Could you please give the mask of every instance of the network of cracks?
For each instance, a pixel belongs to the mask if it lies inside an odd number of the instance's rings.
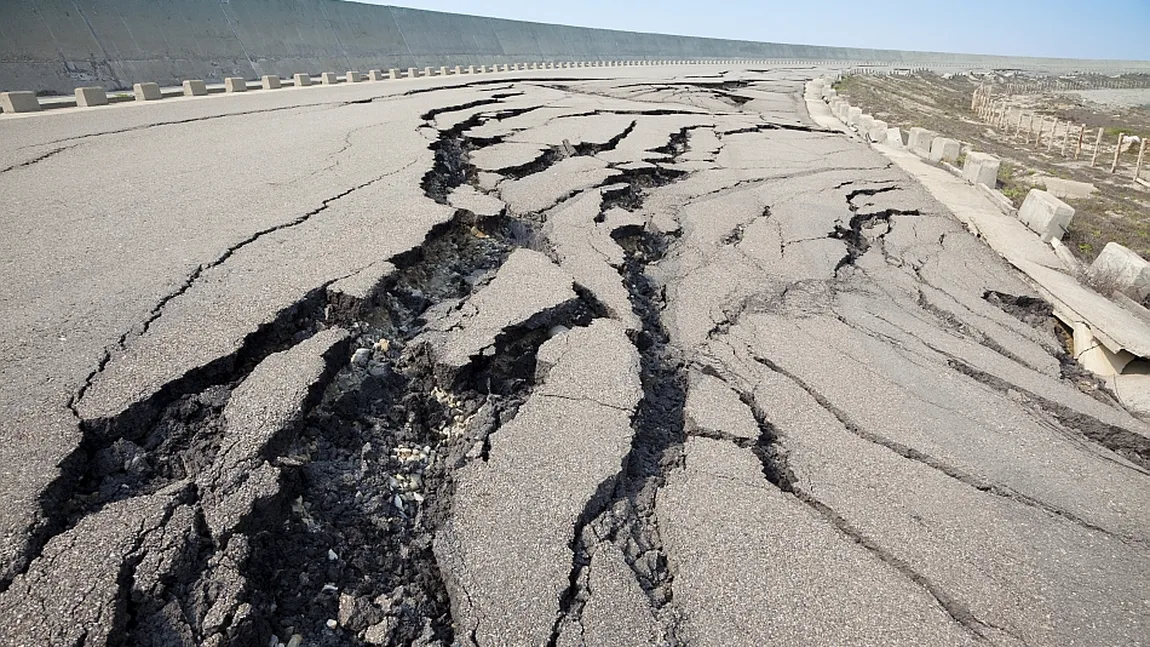
[[[557,253],[548,219],[555,206],[522,213],[508,206],[486,214],[457,208],[451,221],[433,228],[421,246],[388,260],[395,268],[364,300],[336,299],[325,287],[311,292],[246,340],[236,352],[186,375],[112,419],[82,421],[84,441],[45,500],[46,522],[29,548],[23,571],[51,540],[83,526],[85,518],[136,500],[158,501],[154,525],[120,566],[108,644],[450,645],[477,642],[475,634],[461,635],[454,613],[463,592],[445,583],[434,538],[451,518],[457,473],[466,466],[490,460],[491,439],[510,423],[546,377],[536,358],[547,341],[620,314],[592,288],[574,282],[574,295],[506,326],[466,364],[446,371],[435,357],[443,326],[493,283],[511,256],[523,249],[554,259]],[[703,362],[677,345],[667,326],[667,276],[653,271],[682,245],[683,230],[644,222],[644,205],[658,190],[693,178],[685,159],[699,130],[721,145],[723,137],[780,130],[814,131],[804,126],[765,120],[753,127],[720,131],[696,124],[675,130],[642,164],[612,162],[608,177],[561,197],[558,205],[599,194],[597,223],[620,222],[608,232],[622,255],[613,265],[635,323],[625,333],[637,353],[641,396],[630,414],[631,441],[617,473],[601,482],[570,529],[570,576],[557,597],[548,645],[578,644],[594,548],[604,542],[615,545],[651,608],[655,643],[690,645],[675,597],[675,572],[660,532],[657,496],[672,471],[683,468],[688,437],[732,443],[757,457],[764,481],[797,501],[927,592],[962,630],[980,638],[999,630],[913,566],[875,543],[794,476],[766,403],[744,382],[729,379],[729,387],[754,418],[754,434],[735,435],[693,424],[685,410],[693,374],[726,380],[724,367]],[[500,194],[470,160],[475,151],[506,142],[507,136],[472,136],[468,133],[539,109],[502,105],[517,92],[497,88],[480,99],[423,114],[426,127],[435,129],[434,165],[421,180],[426,198],[445,205],[460,186],[494,198]],[[263,364],[327,333],[321,360],[292,410],[244,463],[229,463],[228,406]],[[867,251],[883,243],[896,221],[920,214],[913,205],[882,206],[880,194],[899,190],[898,182],[845,182],[838,188],[852,216],[825,235],[845,251],[831,266],[830,290],[847,289]],[[604,108],[585,115],[616,115],[625,123],[618,133],[597,143],[554,141],[535,160],[493,171],[507,183],[537,176],[571,158],[599,156],[615,150],[650,117],[676,114],[676,108]],[[1145,467],[1150,461],[1150,447],[1128,431],[1090,418],[1032,392],[1024,396],[1063,425]],[[224,488],[241,489],[257,479],[233,486],[220,466],[247,469],[260,463],[274,467],[274,485],[258,491],[228,525],[205,512],[204,503]],[[735,113],[753,100],[740,82],[684,83],[673,92],[726,104]],[[789,379],[859,436],[868,436],[847,413],[765,353],[752,358],[761,370]],[[1028,297],[986,291],[986,301],[1040,328],[1051,325],[1049,309]],[[711,338],[726,332],[743,315],[770,310],[806,289],[782,289],[748,300],[710,330]],[[954,357],[950,367],[996,390],[1021,390]],[[744,244],[757,224],[742,221],[717,241],[721,247]],[[931,464],[931,458],[898,443],[867,437],[910,460]],[[471,115],[448,127],[436,127],[437,117],[466,112]],[[728,183],[714,193],[767,183],[766,178]],[[1091,382],[1062,354],[1067,379]],[[1024,496],[971,480],[972,485],[1021,501]],[[25,574],[17,572],[2,583],[7,591]],[[1105,401],[1105,390],[1090,382],[1090,393]],[[1049,512],[1089,525],[1062,509]],[[150,532],[164,535],[162,542],[144,541]],[[758,220],[772,218],[767,205]]]

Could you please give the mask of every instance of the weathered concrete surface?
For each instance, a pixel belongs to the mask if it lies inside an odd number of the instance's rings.
[[[1040,236],[1044,243],[1054,239],[1060,240],[1066,232],[1072,220],[1074,213],[1074,209],[1048,192],[1037,189],[1031,189],[1018,212],[1019,219],[1029,228]]]
[[[1034,644],[1135,645],[1149,632],[1144,593],[1150,588],[1149,432],[1066,356],[1048,318],[1100,307],[1099,340],[1150,356],[1125,310],[1070,290],[1051,249],[962,181],[901,149],[884,158],[838,125],[812,86],[802,104],[808,72],[735,70],[678,76],[672,70],[642,66],[516,73],[483,80],[465,75],[184,99],[0,117],[0,209],[11,234],[0,239],[0,314],[5,322],[0,369],[0,644],[289,644],[480,645]],[[948,211],[913,178],[975,196]],[[450,384],[434,363],[455,341],[465,377]],[[1136,383],[1114,382],[1122,403]]]
[[[967,154],[963,167],[963,177],[974,184],[982,184],[991,189],[995,188],[1001,163],[998,158],[990,154],[972,151]]]

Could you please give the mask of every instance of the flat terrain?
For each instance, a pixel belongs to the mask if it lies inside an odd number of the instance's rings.
[[[0,118],[0,350],[0,645],[860,645],[1143,645],[1150,630],[1150,430],[1098,389],[1085,388],[1030,287],[911,179],[856,139],[814,125],[801,95],[813,71],[696,67],[542,71],[356,84]]]

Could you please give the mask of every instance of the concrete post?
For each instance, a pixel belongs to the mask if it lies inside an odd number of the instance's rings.
[[[1124,133],[1120,133],[1118,134],[1116,147],[1112,165],[1110,172],[1115,173],[1117,169],[1121,152],[1121,147],[1122,141],[1124,137]]]
[[[138,83],[134,84],[133,89],[136,101],[150,101],[162,99],[162,94],[159,85],[153,82],[147,82],[143,83]]]
[[[297,73],[293,75],[293,82],[295,87],[309,87],[312,83],[310,75],[306,73]]]
[[[416,78],[418,75],[417,69],[413,67],[409,67],[407,73],[407,77],[410,79]]]
[[[454,74],[458,75],[462,75],[463,71],[462,72],[462,67],[457,65],[454,69]]]
[[[103,87],[81,87],[75,89],[75,93],[76,103],[78,107],[89,107],[109,104],[106,92]]]
[[[363,80],[363,75],[358,71],[348,71],[345,75],[346,83],[355,83],[359,82]]]
[[[388,75],[391,80],[398,80],[401,76],[401,71],[396,68],[389,68]]]
[[[442,76],[447,76],[449,72],[448,73],[448,68],[445,66],[441,66],[439,69],[439,75]]]
[[[380,69],[371,69],[368,73],[368,77],[370,81],[380,81],[384,80],[384,72]]]
[[[263,89],[268,90],[277,89],[281,88],[281,81],[279,75],[265,75],[261,77],[261,84]]]
[[[426,77],[432,77],[434,74],[433,68],[429,66],[425,67],[423,75]]]
[[[325,72],[321,74],[321,84],[326,85],[333,85],[338,83],[338,78],[336,74],[332,72]]]
[[[1146,138],[1143,138],[1140,145],[1139,152],[1133,177],[1136,180],[1140,179],[1144,161],[1147,141]]]
[[[227,77],[225,80],[225,89],[227,93],[247,92],[247,81],[242,77]]]
[[[1090,166],[1095,167],[1101,146],[1103,135],[1103,129],[1101,126],[1098,130],[1096,141],[1094,147]]]
[[[0,92],[0,107],[6,113],[10,113],[31,112],[40,111],[41,107],[35,93],[30,91],[11,91],[7,92]]]
[[[476,74],[476,67],[473,65],[469,65],[467,71],[468,75],[472,75]]]
[[[203,80],[186,80],[182,82],[183,92],[184,96],[204,96],[208,94],[207,92],[206,85]]]

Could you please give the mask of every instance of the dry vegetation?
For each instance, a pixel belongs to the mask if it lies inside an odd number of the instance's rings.
[[[928,73],[909,76],[850,76],[835,86],[841,95],[877,118],[906,129],[917,125],[959,140],[974,150],[990,152],[1003,160],[997,188],[1019,207],[1031,187],[1043,188],[1043,176],[1091,183],[1099,190],[1088,198],[1065,199],[1077,212],[1064,241],[1085,263],[1090,263],[1108,241],[1115,241],[1150,259],[1150,189],[1136,185],[1130,178],[1137,156],[1137,145],[1122,156],[1118,175],[1109,173],[1117,133],[1150,136],[1150,109],[1144,107],[1117,107],[1091,103],[1070,92],[1014,95],[1011,104],[1042,115],[1087,125],[1088,134],[1081,159],[1074,161],[1072,153],[1076,138],[1072,136],[1068,159],[1061,155],[1061,128],[1053,150],[1035,147],[979,121],[969,108],[978,81],[959,74],[949,78]],[[1098,167],[1090,168],[1090,151],[1098,126],[1107,129]]]

